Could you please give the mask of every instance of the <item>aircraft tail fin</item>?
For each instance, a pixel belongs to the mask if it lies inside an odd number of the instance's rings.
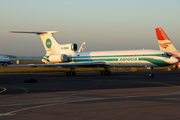
[[[78,52],[83,52],[84,51],[85,43],[87,42],[83,42]]]
[[[59,31],[50,31],[36,32],[31,32],[17,31],[10,31],[10,33],[27,33],[40,35],[42,41],[45,49],[48,55],[49,54],[56,54],[60,52],[60,44],[56,41],[52,35],[53,33],[57,33]]]
[[[172,52],[173,51],[177,51],[177,50],[173,44],[165,33],[162,28],[155,28],[158,41],[160,50],[163,51]]]

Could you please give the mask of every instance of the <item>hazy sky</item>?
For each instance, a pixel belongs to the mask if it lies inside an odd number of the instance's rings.
[[[20,56],[43,56],[45,52],[43,45],[39,36],[31,34],[11,34],[8,32],[12,30],[27,31],[47,31],[45,30],[60,31],[54,35],[55,39],[60,43],[77,43],[80,48],[81,42],[86,42],[85,51],[104,50],[113,50],[144,49],[159,49],[156,37],[155,30],[156,27],[162,27],[166,33],[180,51],[180,0],[47,0],[0,0],[0,37],[1,42],[0,47],[0,54],[8,54]]]

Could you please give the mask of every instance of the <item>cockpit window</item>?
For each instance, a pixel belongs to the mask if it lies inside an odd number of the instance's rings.
[[[171,57],[172,55],[166,52],[162,54],[162,56],[166,56]]]

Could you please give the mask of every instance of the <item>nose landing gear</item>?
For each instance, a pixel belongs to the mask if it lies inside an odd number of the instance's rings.
[[[149,73],[149,77],[153,77],[154,75],[153,71],[153,67],[148,67],[146,68],[151,70],[151,73]]]

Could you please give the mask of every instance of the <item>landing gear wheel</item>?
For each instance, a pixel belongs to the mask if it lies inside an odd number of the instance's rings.
[[[64,72],[64,75],[69,76],[69,72]]]
[[[155,74],[151,73],[150,72],[149,77],[153,77],[154,75]]]
[[[71,72],[71,75],[74,76],[77,74],[75,72]]]
[[[111,72],[109,71],[101,71],[100,70],[99,75],[111,75]]]
[[[65,72],[64,75],[69,76],[75,76],[77,74],[74,72]]]

